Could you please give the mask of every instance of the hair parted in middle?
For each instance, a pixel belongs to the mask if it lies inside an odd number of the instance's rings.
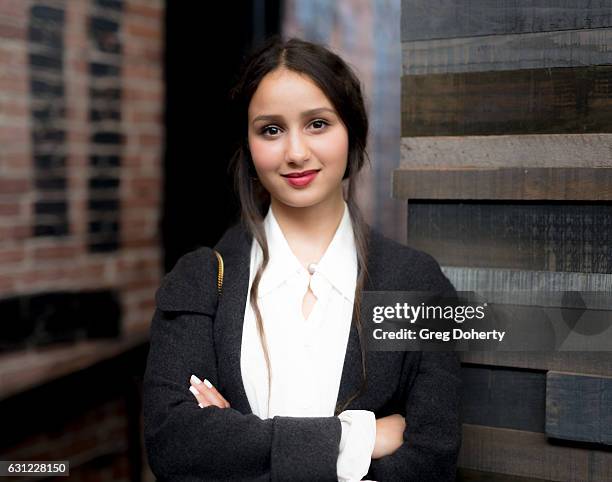
[[[251,100],[263,78],[268,74],[278,69],[284,69],[308,76],[321,90],[333,106],[346,127],[348,134],[348,156],[346,169],[343,178],[347,184],[344,194],[351,218],[357,253],[358,272],[352,321],[358,330],[361,352],[362,382],[359,390],[345,401],[336,406],[335,415],[341,413],[352,401],[363,393],[367,387],[366,366],[366,354],[361,313],[361,295],[368,277],[367,267],[369,228],[355,200],[357,177],[365,162],[370,162],[366,149],[369,125],[360,82],[354,72],[341,57],[325,46],[295,38],[284,40],[278,34],[268,39],[245,60],[237,82],[230,92],[232,128],[237,134],[237,146],[229,165],[234,181],[234,187],[240,202],[241,210],[241,221],[262,248],[263,260],[253,279],[249,301],[253,309],[268,371],[268,387],[272,386],[272,376],[267,343],[261,314],[257,301],[259,283],[269,261],[269,254],[263,221],[270,203],[270,195],[258,180],[248,142],[248,111]],[[270,389],[268,395],[268,411],[270,406]]]

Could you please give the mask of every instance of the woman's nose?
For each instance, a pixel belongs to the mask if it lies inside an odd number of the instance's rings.
[[[307,143],[299,131],[295,133],[292,133],[289,137],[286,156],[288,162],[302,163],[308,159],[309,155],[309,151]]]

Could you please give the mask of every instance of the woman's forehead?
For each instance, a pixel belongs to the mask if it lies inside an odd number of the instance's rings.
[[[262,115],[267,116],[299,116],[303,113],[313,109],[324,108],[333,109],[332,105],[322,90],[317,86],[315,82],[306,75],[286,70],[276,70],[264,76],[251,100],[249,107],[249,117],[254,118]]]

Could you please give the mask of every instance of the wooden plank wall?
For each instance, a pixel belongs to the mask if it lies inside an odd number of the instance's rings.
[[[507,3],[482,0],[402,0],[401,30],[402,66],[401,167],[393,173],[393,196],[408,201],[408,244],[433,254],[458,290],[588,291],[601,293],[594,309],[612,309],[612,0],[515,0]],[[608,352],[462,352],[464,387],[464,434],[458,480],[589,481],[612,481],[612,346]]]

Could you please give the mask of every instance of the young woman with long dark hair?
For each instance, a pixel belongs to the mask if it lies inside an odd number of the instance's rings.
[[[459,403],[460,384],[458,359],[453,352],[367,352],[361,309],[362,291],[454,291],[432,257],[386,238],[366,224],[355,201],[356,179],[367,159],[368,120],[359,80],[342,58],[323,46],[301,40],[272,38],[247,59],[237,84],[232,90],[234,126],[240,142],[230,163],[241,207],[241,221],[228,230],[213,250],[205,246],[184,256],[164,279],[156,297],[157,307],[151,326],[151,346],[144,381],[145,444],[151,468],[160,480],[362,480],[454,480],[460,442]],[[222,269],[223,283],[219,292],[217,282]]]

